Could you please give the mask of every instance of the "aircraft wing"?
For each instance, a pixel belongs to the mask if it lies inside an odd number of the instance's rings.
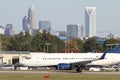
[[[90,62],[94,61],[96,60],[90,60],[92,61],[89,60],[87,61],[81,61],[70,63],[73,65],[84,65],[88,63],[92,63]]]
[[[108,51],[104,52],[102,56],[101,57],[97,59],[87,60],[80,61],[71,63],[73,65],[84,65],[93,61],[104,59],[107,52]]]

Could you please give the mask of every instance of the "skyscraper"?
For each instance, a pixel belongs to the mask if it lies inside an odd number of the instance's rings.
[[[28,21],[28,17],[26,16],[24,16],[22,23],[23,21],[23,29],[25,32],[29,32]]]
[[[32,29],[36,30],[37,29],[36,22],[36,13],[35,9],[33,5],[31,5],[28,11],[28,23]]]
[[[11,24],[7,24],[6,27],[5,31],[5,35],[11,36],[15,36],[14,35],[13,25]]]
[[[77,38],[78,36],[78,32],[77,34],[78,30],[77,32],[78,28],[78,26],[77,25],[69,24],[71,25],[67,25],[67,37],[72,38]]]
[[[71,25],[67,25],[67,37],[72,38],[83,38],[84,36],[84,26],[83,26],[79,24],[69,24]]]
[[[42,31],[46,30],[47,32],[51,32],[51,22],[49,21],[39,21],[39,27],[40,31],[44,32]]]
[[[78,37],[82,39],[85,37],[85,26],[81,24],[78,24]]]
[[[94,7],[86,7],[85,10],[85,36],[87,37],[91,37],[96,36],[96,8]]]

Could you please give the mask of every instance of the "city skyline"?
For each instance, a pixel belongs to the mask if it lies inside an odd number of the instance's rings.
[[[75,0],[77,1],[69,0],[63,0],[57,1],[53,0],[49,1],[43,0],[38,1],[32,0],[22,0],[18,1],[14,0],[10,1],[6,0],[1,0],[0,2],[1,8],[0,6],[1,13],[0,17],[1,17],[0,21],[0,25],[4,26],[4,28],[6,24],[13,24],[14,27],[16,31],[14,32],[18,32],[22,30],[22,20],[24,16],[25,16],[30,5],[32,4],[34,5],[36,9],[37,19],[37,27],[38,25],[38,21],[41,20],[47,20],[51,21],[51,23],[52,29],[59,30],[66,30],[67,23],[68,24],[83,24],[85,23],[84,16],[85,13],[84,12],[85,7],[95,6],[97,10],[97,24],[96,29],[97,27],[97,33],[100,32],[96,35],[100,35],[100,33],[103,33],[106,31],[106,33],[111,32],[112,32],[116,34],[120,37],[120,34],[119,29],[120,25],[119,20],[120,22],[119,13],[120,15],[119,6],[119,0],[100,0]]]

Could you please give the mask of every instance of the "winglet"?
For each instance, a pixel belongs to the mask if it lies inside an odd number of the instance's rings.
[[[101,57],[98,59],[104,59],[107,52],[106,50]]]

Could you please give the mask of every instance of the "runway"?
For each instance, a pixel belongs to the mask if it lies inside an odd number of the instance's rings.
[[[120,72],[83,72],[79,73],[75,72],[53,72],[49,71],[51,72],[47,71],[0,71],[0,74],[120,74]]]

